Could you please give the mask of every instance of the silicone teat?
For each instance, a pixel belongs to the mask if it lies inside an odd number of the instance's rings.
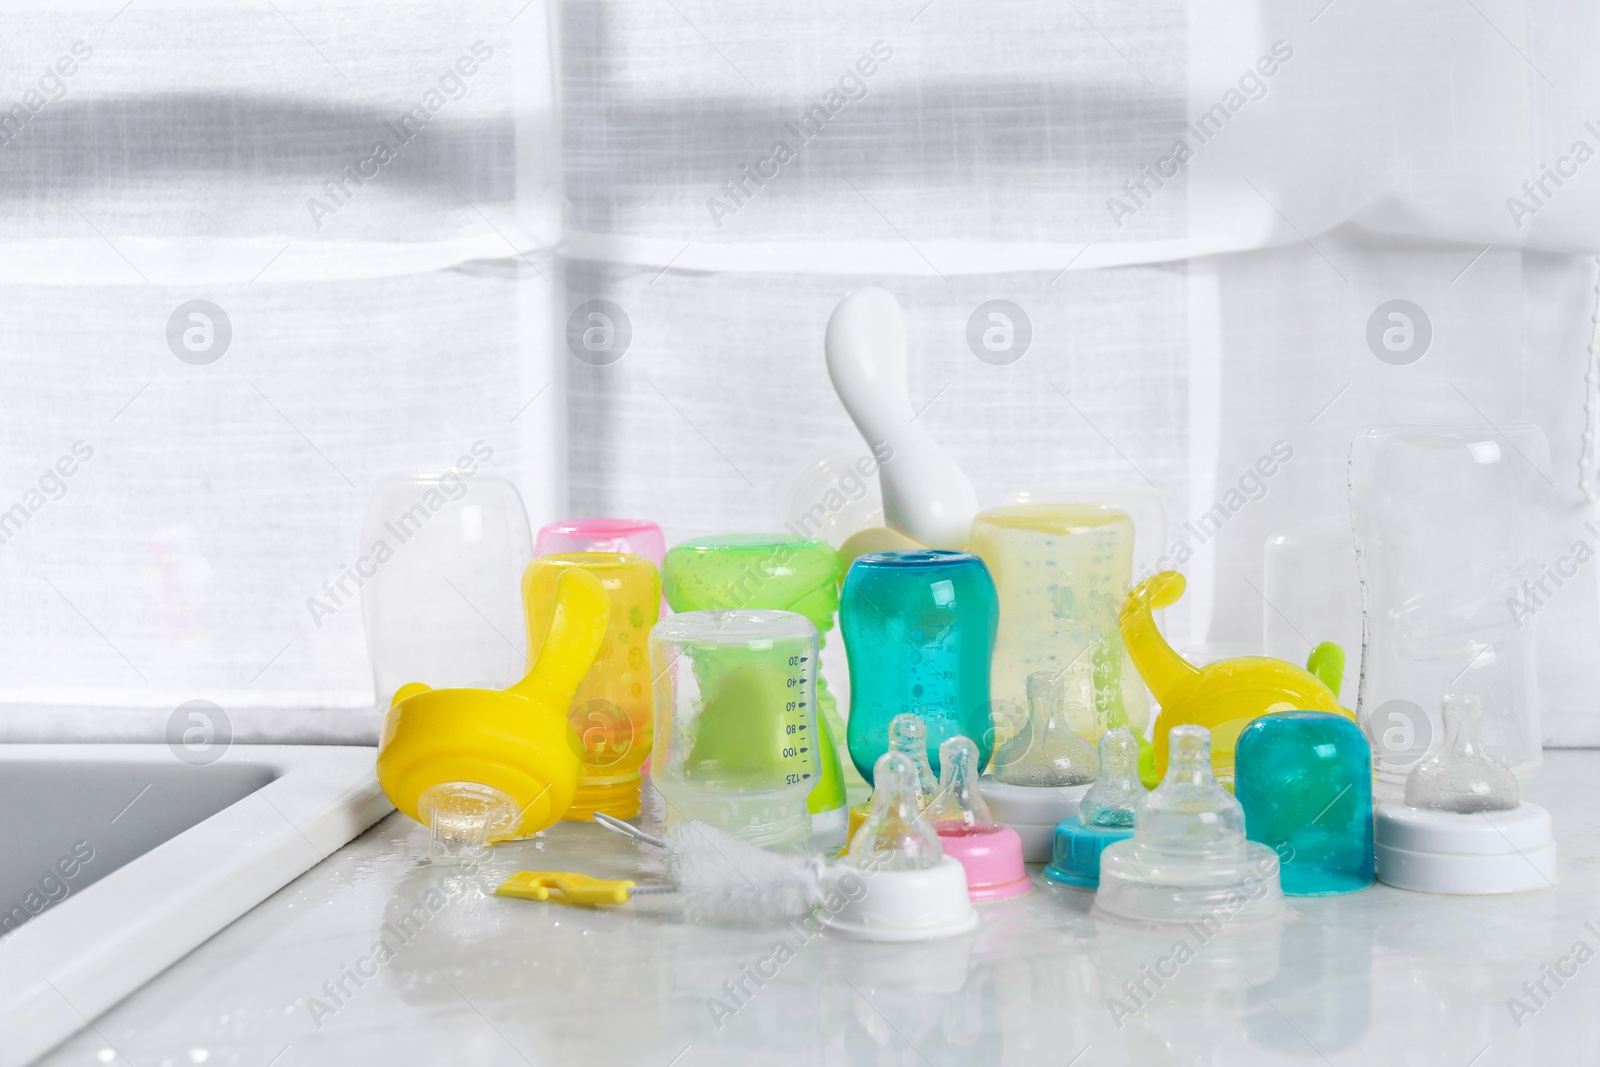
[[[1481,702],[1476,693],[1448,693],[1442,700],[1442,714],[1446,730],[1446,743],[1438,753],[1422,761],[1408,776],[1405,791],[1405,803],[1412,807],[1459,813],[1510,810],[1520,803],[1520,785],[1510,769],[1483,750],[1480,743]]]
[[[999,828],[978,787],[978,748],[969,738],[958,735],[947,739],[940,747],[941,765],[945,775],[939,792],[928,807],[928,817],[933,823],[937,833],[943,836],[968,836],[993,833]]]
[[[1007,784],[1038,787],[1057,787],[1076,786],[1094,781],[1096,777],[1095,752],[1087,742],[1067,725],[1066,704],[1067,682],[1062,672],[1031,672],[1026,681],[1029,715],[1021,731],[1006,742],[994,756],[993,777]]]
[[[889,751],[905,755],[914,766],[916,799],[919,809],[926,808],[938,791],[939,783],[927,756],[925,723],[919,715],[910,712],[897,715],[891,720],[888,731]]]
[[[1131,828],[1134,824],[1137,807],[1147,794],[1138,774],[1139,744],[1133,734],[1127,729],[1115,729],[1103,734],[1098,744],[1098,776],[1080,802],[1079,818],[1082,825],[1106,828]]]
[[[898,752],[888,752],[879,758],[874,768],[875,788],[870,812],[850,842],[849,862],[855,866],[888,871],[923,870],[938,866],[944,854],[937,833],[922,811],[917,799],[916,769],[906,756]]]
[[[492,840],[515,834],[520,822],[520,814],[514,800],[507,794],[490,786],[477,783],[456,781],[437,784],[426,789],[420,794],[417,804],[418,815],[431,829],[429,861],[436,865],[453,867],[483,856]]]
[[[1217,783],[1213,772],[1210,750],[1210,731],[1200,726],[1181,726],[1171,729],[1169,765],[1163,782],[1146,796],[1138,812],[1136,836],[1141,843],[1161,848],[1189,851],[1208,851],[1235,847],[1246,839],[1242,807],[1237,800]]]

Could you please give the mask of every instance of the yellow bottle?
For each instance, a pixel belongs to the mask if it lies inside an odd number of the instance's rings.
[[[973,521],[969,550],[983,559],[994,581],[999,601],[999,622],[991,669],[991,697],[1026,715],[1031,707],[1027,679],[1036,672],[1049,672],[1064,696],[1065,725],[1092,745],[1106,730],[1127,727],[1141,734],[1148,723],[1149,699],[1127,661],[1117,615],[1131,578],[1135,533],[1132,518],[1115,507],[1086,504],[1028,504],[993,508],[980,513]],[[996,721],[995,752],[1018,731],[1015,723]],[[1001,781],[1013,781],[997,757],[993,771]],[[1031,723],[1032,737],[1042,736],[1046,723]]]
[[[530,638],[547,628],[562,574],[581,569],[601,581],[610,602],[609,626],[598,654],[571,699],[567,717],[575,734],[580,766],[577,793],[564,818],[589,821],[594,811],[625,819],[639,815],[641,768],[652,748],[653,708],[648,636],[659,617],[662,596],[660,576],[654,564],[638,555],[604,552],[576,552],[537,557],[524,572],[522,591]],[[530,664],[537,650],[530,648]]]
[[[1343,715],[1354,721],[1356,716],[1338,703],[1337,689],[1343,668],[1343,652],[1330,642],[1316,647],[1310,656],[1313,672],[1269,656],[1237,657],[1197,667],[1179,657],[1157,629],[1151,611],[1175,604],[1185,590],[1185,580],[1178,572],[1164,571],[1148,579],[1131,591],[1120,612],[1120,625],[1127,651],[1161,708],[1154,730],[1154,780],[1159,782],[1166,773],[1169,735],[1175,725],[1198,725],[1210,729],[1212,764],[1217,781],[1232,791],[1234,775],[1234,747],[1239,734],[1253,720],[1266,714],[1292,710],[1320,711]]]
[[[560,577],[546,625],[533,632],[539,635],[540,649],[527,676],[508,690],[434,689],[414,682],[398,689],[383,724],[377,755],[377,776],[389,800],[404,814],[433,828],[432,858],[442,862],[458,862],[470,851],[497,840],[530,835],[550,826],[567,811],[577,788],[579,762],[573,748],[565,712],[573,692],[590,667],[606,633],[611,604],[599,578],[575,568]]]

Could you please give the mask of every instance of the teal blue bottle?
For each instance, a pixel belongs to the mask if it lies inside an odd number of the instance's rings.
[[[888,750],[889,720],[903,712],[916,712],[926,723],[928,759],[937,771],[940,745],[951,736],[964,735],[978,744],[981,769],[991,757],[990,662],[997,632],[998,606],[994,583],[982,560],[968,552],[940,550],[871,553],[857,558],[845,577],[840,603],[840,624],[850,671],[850,710],[846,738],[853,765],[870,784],[876,760]]]
[[[1345,717],[1322,712],[1296,711],[1265,715],[1253,721],[1241,732],[1236,747],[1236,796],[1244,811],[1247,838],[1270,846],[1279,854],[1281,888],[1286,895],[1317,896],[1347,893],[1372,885],[1374,877],[1371,747],[1362,729]]]

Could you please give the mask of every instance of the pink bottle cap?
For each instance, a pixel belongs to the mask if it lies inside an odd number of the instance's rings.
[[[976,902],[1002,900],[1031,892],[1032,884],[1025,868],[1021,840],[1016,831],[1003,824],[994,831],[971,834],[940,834],[939,838],[945,854],[957,860],[966,871],[970,899]]]
[[[610,552],[627,553],[643,557],[660,566],[665,554],[664,534],[658,524],[650,521],[620,518],[584,518],[553,523],[540,528],[535,545],[535,556],[574,552]]]

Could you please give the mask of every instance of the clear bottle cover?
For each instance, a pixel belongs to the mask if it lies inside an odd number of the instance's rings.
[[[1376,776],[1391,796],[1397,794],[1407,774],[1445,741],[1443,724],[1435,703],[1440,692],[1474,691],[1482,702],[1482,748],[1524,778],[1536,768],[1542,755],[1532,618],[1550,595],[1538,586],[1550,492],[1548,443],[1538,426],[1487,428],[1374,427],[1361,431],[1353,443],[1350,466],[1350,509],[1356,542],[1365,617],[1358,713],[1373,747]]]
[[[968,836],[993,833],[999,829],[978,787],[978,749],[971,740],[961,735],[946,739],[940,748],[941,764],[944,774],[939,792],[928,806],[927,813],[938,834],[945,836]]]
[[[1245,842],[1245,826],[1242,806],[1215,780],[1210,753],[1210,732],[1202,726],[1178,726],[1171,730],[1169,763],[1163,782],[1143,799],[1136,817],[1138,843],[1161,850],[1203,853],[1236,849]]]
[[[915,790],[919,810],[927,807],[939,789],[939,781],[932,768],[926,752],[926,726],[922,718],[914,713],[902,713],[892,718],[889,728],[889,751],[900,753],[909,759],[915,769]]]
[[[904,754],[887,751],[874,766],[875,787],[868,816],[850,840],[848,860],[853,866],[888,871],[924,870],[939,865],[944,854],[936,830],[920,808],[916,794],[916,769]]]
[[[365,517],[358,556],[314,600],[330,614],[344,609],[356,589],[359,593],[378,707],[387,709],[399,687],[422,678],[434,688],[457,687],[504,689],[524,675],[525,620],[520,594],[521,575],[533,556],[533,540],[523,501],[512,482],[481,471],[469,479],[452,469],[443,473],[385,479],[374,489]]]
[[[1079,803],[1079,820],[1083,825],[1111,829],[1126,829],[1134,826],[1137,809],[1148,794],[1138,774],[1139,744],[1130,730],[1118,729],[1104,733],[1098,744],[1098,776]]]
[[[1450,693],[1442,701],[1442,715],[1447,735],[1444,748],[1418,765],[1406,780],[1405,803],[1413,807],[1460,813],[1509,810],[1520,803],[1520,784],[1509,768],[1483,750],[1479,740],[1481,704],[1475,693]]]
[[[1066,710],[1067,680],[1061,672],[1038,671],[1027,677],[1028,718],[1018,733],[1001,745],[994,758],[993,773],[996,779],[1007,784],[1037,787],[1070,787],[1095,781],[1098,762],[1093,748],[1070,727]]]

